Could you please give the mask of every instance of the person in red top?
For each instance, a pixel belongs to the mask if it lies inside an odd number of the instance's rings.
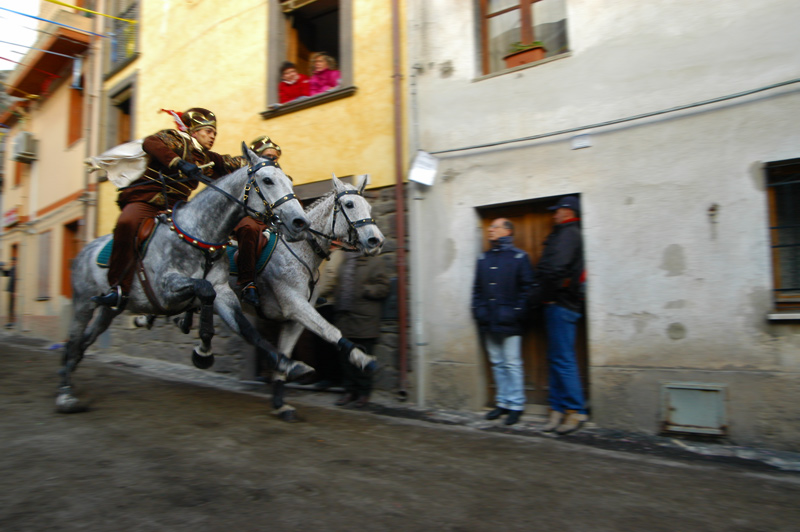
[[[279,101],[281,104],[289,102],[303,96],[309,96],[310,92],[310,86],[308,77],[298,72],[295,64],[287,61],[282,64],[280,72],[281,74],[281,81],[279,84]]]
[[[111,288],[108,293],[91,299],[99,305],[122,308],[130,291],[135,271],[134,265],[136,253],[134,248],[136,235],[142,222],[162,211],[173,208],[176,203],[187,200],[202,178],[213,180],[228,174],[244,165],[241,160],[229,155],[223,155],[210,151],[216,139],[216,118],[213,112],[202,108],[191,108],[179,116],[184,130],[166,129],[145,138],[142,147],[148,158],[146,171],[141,177],[120,191],[117,202],[122,211],[113,232],[114,241],[107,278]],[[159,174],[164,175],[164,183],[160,179]]]

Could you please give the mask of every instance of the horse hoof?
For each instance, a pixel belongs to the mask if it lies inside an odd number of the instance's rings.
[[[74,413],[83,412],[87,410],[86,406],[81,404],[75,396],[68,394],[61,394],[57,396],[56,403],[56,410],[60,413]]]
[[[205,370],[211,368],[215,362],[214,355],[202,356],[193,351],[192,356],[192,360],[193,364],[196,368]]]
[[[294,361],[291,366],[286,373],[286,381],[291,382],[298,379],[303,376],[311,373],[315,371],[314,368],[300,361]]]
[[[380,369],[380,368],[376,360],[373,360],[367,364],[362,370],[364,374],[373,377],[377,375]]]
[[[279,413],[277,417],[281,420],[288,423],[295,423],[299,422],[296,412],[293,408],[292,410],[286,410]]]

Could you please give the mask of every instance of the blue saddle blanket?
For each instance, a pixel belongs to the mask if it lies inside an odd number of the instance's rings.
[[[112,252],[114,241],[112,237],[101,250],[96,259],[96,264],[101,268],[108,268],[110,263],[110,259]],[[145,255],[149,244],[155,231],[154,230],[140,248],[139,252],[141,256]]]
[[[256,264],[256,274],[260,273],[265,268],[271,257],[277,245],[278,241],[277,235],[271,231],[269,233],[269,237],[265,246],[259,255]],[[231,275],[238,276],[238,266],[235,259],[235,255],[238,250],[238,247],[229,245],[226,250],[229,261],[230,271]]]

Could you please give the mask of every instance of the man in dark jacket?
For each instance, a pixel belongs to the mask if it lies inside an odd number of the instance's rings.
[[[380,335],[382,302],[390,293],[390,282],[388,269],[384,257],[361,256],[354,253],[347,253],[338,269],[334,303],[336,313],[334,324],[341,332],[344,337],[361,346],[367,354],[373,355],[375,346]],[[339,352],[339,360],[344,379],[345,394],[335,402],[336,406],[344,406],[353,402],[355,407],[362,408],[368,404],[372,388],[372,377],[355,367],[349,360],[349,353]]]
[[[533,281],[533,271],[528,254],[513,246],[513,224],[507,219],[499,218],[492,222],[487,232],[491,248],[478,258],[472,294],[472,312],[479,326],[491,364],[496,387],[495,408],[486,415],[486,419],[493,420],[508,413],[505,424],[509,426],[518,422],[525,406],[524,378],[521,354],[522,331]]]
[[[580,204],[577,196],[565,196],[549,209],[554,211],[554,228],[545,241],[543,252],[536,269],[536,286],[532,300],[534,305],[543,304],[548,338],[547,357],[548,361],[550,418],[542,430],[565,434],[578,430],[586,419],[585,401],[578,369],[575,348],[577,324],[583,313],[584,270],[581,232],[579,215]]]

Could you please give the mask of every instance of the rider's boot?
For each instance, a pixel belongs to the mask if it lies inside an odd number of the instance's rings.
[[[260,300],[258,290],[255,283],[251,282],[243,287],[241,291],[242,301],[247,303],[255,308],[260,308]]]
[[[127,294],[123,294],[121,287],[115,286],[110,289],[106,294],[98,296],[92,296],[90,300],[101,306],[106,306],[115,309],[122,309],[127,301]]]

